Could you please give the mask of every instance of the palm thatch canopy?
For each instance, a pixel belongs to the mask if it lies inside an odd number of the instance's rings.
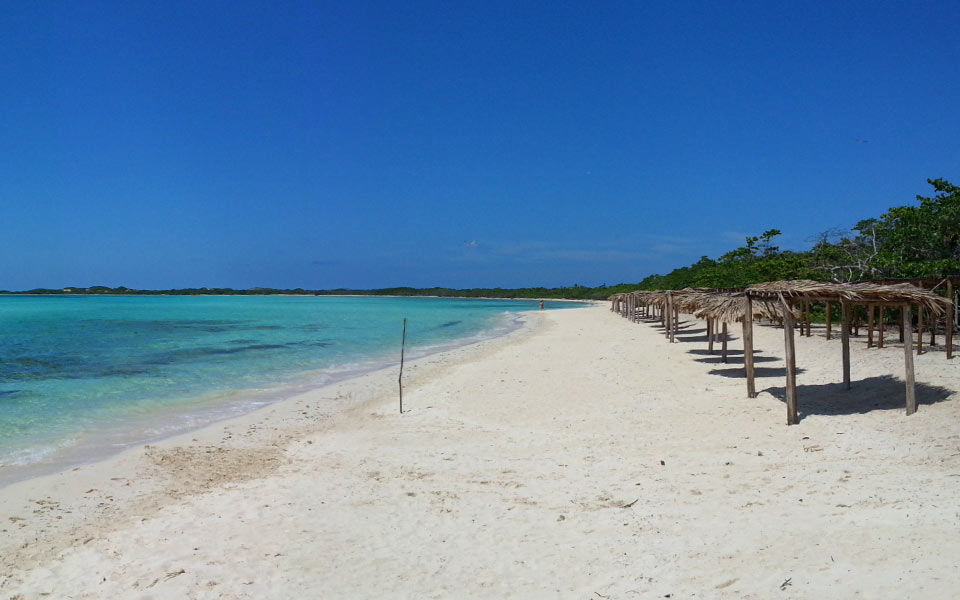
[[[701,294],[699,307],[692,312],[698,318],[715,320],[719,322],[742,322],[747,311],[747,298],[745,292],[710,292]],[[771,300],[760,300],[752,303],[752,317],[757,318],[782,319],[784,311],[782,304]]]
[[[951,301],[931,291],[908,284],[846,283],[836,283],[805,280],[792,280],[761,283],[748,287],[745,293],[752,298],[763,300],[774,300],[779,298],[817,302],[845,302],[859,304],[893,305],[914,304],[935,314],[941,314],[951,306]]]

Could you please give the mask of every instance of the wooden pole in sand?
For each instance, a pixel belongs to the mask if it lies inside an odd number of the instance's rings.
[[[825,306],[826,320],[826,339],[829,340],[831,339],[832,324],[831,316],[831,311],[832,303],[828,301]]]
[[[753,314],[751,297],[747,294],[745,312],[742,323],[743,331],[744,361],[747,384],[748,398],[756,398],[753,347],[753,335],[752,322]]]
[[[875,308],[873,304],[869,305],[867,310],[868,314],[867,348],[873,348],[874,338],[873,334],[874,332],[874,316]]]
[[[903,315],[902,322],[905,333],[904,339],[905,363],[906,397],[906,410],[907,416],[915,413],[917,409],[915,391],[915,383],[914,362],[911,345],[912,345],[912,317],[910,304],[905,304],[902,311]]]
[[[713,319],[707,318],[708,353],[713,355],[714,349],[714,337],[713,333],[715,325]]]
[[[728,335],[728,325],[725,320],[722,324],[722,335],[721,344],[722,362],[727,364],[727,357]]]
[[[917,356],[921,355],[923,352],[923,337],[924,327],[923,316],[924,312],[922,306],[918,305],[917,314],[918,318],[917,331]]]
[[[403,318],[402,342],[401,351],[401,355],[400,370],[398,379],[399,393],[399,409],[401,415],[403,412],[402,381],[402,377],[404,362],[405,340],[406,323],[407,319]]]
[[[787,425],[798,424],[796,380],[796,369],[794,335],[794,317],[791,304],[787,299],[781,299],[784,307],[784,329],[785,347],[786,383]]]
[[[885,326],[885,306],[879,306],[877,328],[878,326],[878,339],[877,348],[884,348]]]
[[[669,342],[672,316],[671,299],[669,292],[665,296],[662,314],[662,318],[665,336]]]
[[[947,310],[946,323],[946,355],[947,359],[952,359],[953,355],[953,336],[955,324],[954,320],[956,307],[952,280],[948,279],[946,288],[947,290],[947,297],[951,303]]]
[[[850,308],[847,303],[841,300],[841,313],[842,327],[841,331],[842,351],[842,358],[843,380],[847,389],[851,389],[850,372]]]
[[[675,306],[674,310],[673,321],[673,327],[671,335],[671,343],[675,342],[675,337],[678,332],[679,328],[679,308]]]

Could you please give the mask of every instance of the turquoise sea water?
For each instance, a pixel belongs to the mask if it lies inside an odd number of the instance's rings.
[[[0,296],[0,484],[109,455],[130,445],[156,439],[246,411],[307,389],[398,362],[402,318],[407,317],[407,353],[411,357],[508,332],[519,325],[517,312],[537,309],[537,302],[433,298],[85,296]],[[572,306],[565,302],[547,307]]]

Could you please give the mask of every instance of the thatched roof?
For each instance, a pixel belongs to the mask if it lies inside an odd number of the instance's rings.
[[[860,304],[872,303],[879,304],[915,304],[936,314],[944,312],[951,304],[949,300],[930,291],[906,283],[898,284],[856,283],[849,284],[801,280],[768,282],[754,285],[747,288],[746,293],[753,298],[765,300],[774,300],[779,298],[804,300],[818,302],[843,301]]]
[[[703,319],[713,319],[723,322],[735,322],[742,321],[746,310],[746,294],[742,292],[709,292],[701,295],[699,308],[694,311],[695,317]],[[780,319],[783,315],[783,308],[780,303],[768,300],[757,300],[752,303],[753,316],[758,317]]]

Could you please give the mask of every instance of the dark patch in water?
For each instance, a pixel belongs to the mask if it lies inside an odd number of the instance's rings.
[[[330,326],[323,324],[305,324],[299,328],[303,331],[311,332],[315,332],[331,328]]]
[[[72,379],[88,376],[84,371],[91,366],[87,362],[64,356],[59,361],[55,362],[45,358],[19,357],[0,362],[0,382],[7,382],[53,378],[54,379]]]
[[[59,366],[57,363],[42,359],[29,357],[13,358],[11,362],[18,364],[25,367],[33,367],[55,369]]]
[[[146,360],[147,364],[157,365],[170,364],[194,358],[201,358],[206,356],[229,355],[253,351],[259,351],[279,349],[284,348],[284,345],[271,344],[255,344],[245,346],[230,348],[205,347],[188,349],[178,350],[155,356]]]
[[[326,347],[330,346],[335,343],[331,341],[326,341],[320,340],[318,341],[307,341],[291,342],[286,344],[286,346],[291,347]]]
[[[0,390],[0,398],[6,398],[15,396],[21,392],[21,390]]]
[[[234,344],[252,344],[257,341],[256,340],[250,339],[234,339],[236,340],[231,340],[227,343]]]
[[[153,374],[151,372],[140,368],[132,367],[119,367],[117,368],[108,369],[98,373],[97,375],[105,377],[122,376],[126,377],[133,376],[148,376]]]
[[[462,323],[462,321],[458,320],[456,321],[450,321],[442,324],[437,327],[438,329],[441,328],[445,328],[457,325],[458,324]]]

